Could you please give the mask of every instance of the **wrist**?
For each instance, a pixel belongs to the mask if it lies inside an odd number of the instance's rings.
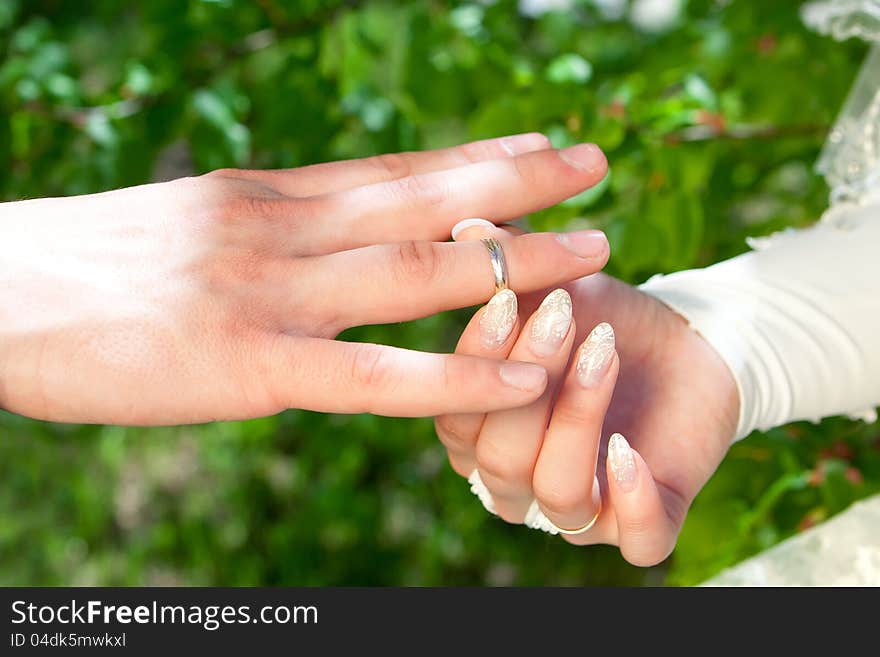
[[[723,308],[716,306],[711,295],[699,285],[699,276],[704,270],[690,270],[666,276],[656,276],[640,286],[640,290],[651,297],[674,316],[677,329],[675,333],[682,342],[683,350],[699,369],[706,372],[712,383],[713,398],[726,448],[731,443],[747,435],[752,429],[748,427],[747,397],[744,393],[741,358],[737,358],[738,350],[730,347],[725,337],[730,334],[725,321],[726,315]]]
[[[53,265],[53,260],[40,250],[41,241],[48,239],[44,220],[47,205],[57,199],[5,202],[0,205],[0,263],[0,409],[12,410],[13,389],[32,388],[32,376],[22,377],[23,372],[31,369],[21,365],[25,355],[34,353],[34,338],[45,323],[45,313],[39,313],[42,303],[35,282],[40,279],[42,271]]]
[[[16,307],[21,313],[21,301],[13,292],[18,285],[15,267],[12,261],[13,254],[18,248],[17,241],[13,233],[13,225],[20,220],[22,202],[5,202],[0,205],[0,243],[3,247],[0,251],[0,410],[5,410],[9,407],[7,403],[8,393],[7,388],[8,350],[14,336],[13,314]]]
[[[720,442],[719,446],[724,454],[731,443],[740,438],[742,393],[739,383],[731,367],[709,340],[691,325],[686,317],[660,301],[654,300],[672,314],[674,325],[672,342],[679,345],[672,348],[689,360],[695,376],[699,377],[699,394],[704,398],[700,401],[714,416],[714,422],[718,429],[715,435]]]

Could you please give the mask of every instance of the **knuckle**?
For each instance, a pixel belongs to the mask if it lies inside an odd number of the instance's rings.
[[[449,451],[447,455],[450,466],[457,474],[467,480],[474,468],[474,465],[472,459],[464,457],[462,455]]]
[[[497,153],[493,148],[493,140],[487,140],[468,143],[456,147],[453,152],[458,160],[463,164],[467,164],[476,163],[497,155]]]
[[[234,178],[241,176],[241,170],[236,168],[225,167],[211,171],[204,174],[205,177]]]
[[[445,186],[438,182],[436,176],[430,176],[418,174],[399,178],[390,185],[391,192],[394,197],[406,203],[415,203],[422,207],[430,208],[442,205],[448,197],[448,191]]]
[[[587,487],[576,483],[561,484],[558,480],[554,480],[537,472],[532,484],[535,497],[543,508],[553,514],[566,516],[575,514],[586,510],[590,493]]]
[[[540,132],[529,132],[527,135],[533,143],[535,150],[547,150],[552,148],[552,143],[549,137]]]
[[[393,383],[392,369],[382,349],[377,345],[371,345],[363,344],[354,349],[351,359],[350,370],[350,376],[352,383],[362,391],[367,399],[371,399],[373,390],[386,388]]]
[[[217,204],[215,208],[215,220],[224,225],[237,225],[245,223],[249,224],[256,219],[266,219],[272,217],[276,210],[276,199],[248,194],[234,193],[229,195]]]
[[[266,196],[252,195],[246,195],[239,199],[239,209],[244,212],[247,218],[267,219],[275,217],[278,213],[278,199]]]
[[[458,369],[455,365],[455,359],[447,357],[442,360],[442,363],[440,375],[441,389],[445,391],[451,390],[453,385],[458,379],[455,373]]]
[[[394,257],[395,262],[394,269],[397,273],[398,279],[402,281],[412,281],[424,283],[434,280],[437,275],[440,262],[439,254],[434,243],[425,241],[417,241],[409,240],[396,245]]]
[[[447,448],[463,451],[473,449],[476,437],[475,432],[466,427],[459,419],[452,416],[441,416],[435,419],[435,426],[436,432],[439,438]]]
[[[410,158],[404,154],[398,153],[390,153],[377,156],[370,161],[377,166],[389,179],[398,179],[410,176],[413,172],[412,164]]]
[[[496,480],[500,481],[513,488],[529,489],[530,485],[532,465],[520,459],[512,458],[511,454],[497,448],[493,445],[478,441],[476,452],[476,461],[481,472]]]
[[[536,180],[535,170],[531,163],[531,159],[522,156],[512,157],[511,159],[514,169],[516,177],[524,186],[529,187],[533,186],[535,184]]]

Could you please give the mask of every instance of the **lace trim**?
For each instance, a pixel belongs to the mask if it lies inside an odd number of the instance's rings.
[[[857,201],[880,183],[880,45],[874,45],[827,140],[815,169],[825,177],[832,191],[831,202]],[[857,37],[880,44],[880,0],[821,0],[805,4],[801,9],[802,20],[812,29],[840,40]]]
[[[858,200],[877,186],[880,181],[880,45],[875,45],[869,54],[817,161],[816,170],[825,177],[832,190],[832,203],[844,200]]]
[[[871,41],[880,41],[880,0],[823,0],[804,5],[801,10],[802,19],[811,28],[823,34],[830,35],[838,40],[844,40],[852,37],[856,37]]]

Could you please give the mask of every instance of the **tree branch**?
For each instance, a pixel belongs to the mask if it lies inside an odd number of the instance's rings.
[[[823,124],[805,124],[781,126],[775,125],[762,125],[740,124],[721,129],[711,125],[695,125],[668,134],[663,137],[664,141],[671,144],[716,140],[756,140],[795,137],[822,136],[830,130],[830,126]]]

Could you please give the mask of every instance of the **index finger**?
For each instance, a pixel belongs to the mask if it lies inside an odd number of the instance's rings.
[[[541,133],[528,133],[476,141],[444,149],[383,154],[364,158],[315,164],[296,168],[265,170],[239,170],[234,173],[236,177],[258,180],[289,196],[300,197],[338,192],[360,186],[394,180],[413,175],[455,168],[487,160],[511,157],[524,153],[551,148],[550,140]]]
[[[320,215],[338,217],[337,221],[308,225],[308,236],[313,253],[338,251],[371,244],[417,240],[447,239],[454,224],[463,217],[484,217],[495,223],[504,222],[559,203],[597,184],[607,174],[607,160],[597,145],[584,143],[561,150],[543,150],[500,159],[489,160],[449,170],[418,174],[387,182],[363,186],[337,193],[314,197],[309,201]]]

